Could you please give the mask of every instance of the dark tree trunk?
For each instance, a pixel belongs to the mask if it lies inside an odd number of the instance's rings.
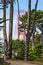
[[[36,0],[35,8],[34,13],[34,17],[32,23],[32,27],[31,34],[33,34],[32,37],[33,37],[32,40],[32,48],[34,48],[34,37],[35,31],[34,33],[35,29],[35,21],[36,13],[38,2],[38,0]]]
[[[5,52],[4,50],[5,54],[6,57],[7,55],[7,50],[8,48],[7,37],[6,29],[6,0],[3,0],[3,20],[5,20],[5,22],[3,24],[4,27],[5,26],[4,28],[3,26],[3,31],[4,39],[4,44],[5,50],[4,48]]]
[[[35,21],[36,13],[38,2],[38,0],[36,0],[35,8],[34,13],[33,21],[32,22],[32,26],[31,33],[32,35],[35,25]]]
[[[8,54],[8,58],[11,59],[12,57],[12,38],[13,26],[13,0],[10,0],[11,4],[10,2],[10,17],[9,28],[9,45]]]
[[[38,0],[36,0],[35,8],[33,21],[32,22],[32,29],[31,26],[31,0],[28,0],[28,25],[26,38],[25,51],[25,60],[28,61],[29,59],[29,47],[30,39],[34,29],[35,19],[36,9],[37,11]]]
[[[28,0],[28,26],[26,38],[25,49],[25,60],[28,61],[29,53],[29,48],[30,36],[30,29],[31,17],[31,0]]]

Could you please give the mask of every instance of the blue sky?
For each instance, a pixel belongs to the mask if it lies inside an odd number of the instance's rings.
[[[21,10],[26,11],[28,11],[28,0],[19,0],[20,10],[21,12]],[[37,8],[37,10],[43,10],[43,0],[39,0]],[[34,9],[36,1],[37,0],[30,0],[32,1],[31,6],[32,9]],[[17,6],[17,1],[14,5],[14,13],[16,14],[18,9]],[[9,8],[7,8],[7,14],[9,14]]]
[[[28,0],[19,0],[20,5],[19,3],[20,6],[20,10],[22,10],[27,11],[28,9]],[[39,0],[37,9],[39,10],[43,10],[43,0]],[[36,2],[36,1],[37,0],[32,0],[31,7],[33,10]],[[15,10],[17,8],[15,5]]]
[[[17,11],[18,7],[17,9],[17,3],[15,3],[14,6],[14,16],[13,29],[13,38],[17,37]],[[28,0],[19,0],[20,10],[28,11]],[[37,10],[43,10],[43,0],[39,0]],[[33,10],[35,5],[36,1],[36,0],[32,0],[31,7]],[[9,18],[9,12],[10,12],[8,7],[7,10],[7,18]],[[7,23],[7,34],[8,36],[8,32],[9,28],[8,30],[9,24],[9,20]],[[0,14],[0,18],[2,16],[3,18],[3,14],[1,9]],[[3,33],[1,32],[2,33],[1,36],[3,36]],[[16,32],[15,33],[15,31],[16,31]]]

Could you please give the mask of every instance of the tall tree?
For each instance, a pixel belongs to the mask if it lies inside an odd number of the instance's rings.
[[[29,46],[30,38],[33,32],[34,28],[35,21],[36,13],[38,2],[38,0],[36,0],[35,8],[33,21],[32,22],[32,28],[30,27],[31,21],[31,0],[28,0],[28,25],[26,38],[26,42],[25,47],[26,47],[25,52],[25,60],[28,61],[29,59],[28,60],[29,54]]]
[[[9,47],[8,51],[9,53],[8,58],[11,59],[12,57],[12,37],[13,25],[13,7],[15,0],[10,0],[10,17],[9,28]],[[19,16],[19,1],[17,0],[18,10],[18,18]]]
[[[6,7],[9,0],[1,0],[0,3],[2,6],[3,4],[2,8],[0,8],[1,9],[3,10],[3,18],[0,18],[1,22],[0,23],[1,25],[3,22],[3,26],[0,26],[2,29],[3,27],[3,31],[4,39],[4,53],[6,58],[7,58],[7,54],[8,46],[7,38],[6,27],[6,21],[10,19],[6,19]]]
[[[10,17],[9,28],[9,48],[8,52],[9,52],[8,58],[11,59],[12,57],[12,37],[13,25],[13,0],[10,0]]]
[[[5,46],[5,56],[7,56],[8,43],[7,43],[7,34],[6,34],[6,0],[3,0],[3,20],[4,22],[3,22],[3,26],[5,26],[5,27],[3,27],[3,34],[4,34],[4,46]],[[4,21],[5,20],[5,21]]]
[[[29,47],[30,36],[29,38],[30,32],[30,28],[31,16],[31,0],[28,0],[28,26],[26,38],[25,49],[25,60],[28,61],[28,57]]]

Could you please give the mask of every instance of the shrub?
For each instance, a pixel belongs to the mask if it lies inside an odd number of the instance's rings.
[[[13,40],[12,42],[12,46],[13,54],[16,60],[17,59],[24,59],[24,49],[25,45],[24,41],[17,40]]]
[[[30,51],[29,55],[30,55],[29,59],[32,60],[43,60],[43,43],[40,44],[40,43],[36,45],[35,46],[33,50],[31,48]]]
[[[12,48],[13,54],[13,58],[18,59],[22,59],[23,61],[25,54],[24,56],[25,52],[25,45],[24,41],[17,40],[13,40],[12,43]],[[34,48],[33,50],[32,47],[28,47],[30,48],[29,51],[29,58],[31,61],[35,60],[39,60],[43,61],[43,43],[37,43]]]

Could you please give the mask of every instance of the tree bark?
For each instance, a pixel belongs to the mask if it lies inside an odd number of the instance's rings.
[[[28,61],[29,59],[28,60],[29,54],[29,48],[30,36],[30,29],[31,17],[31,0],[28,0],[28,26],[26,38],[25,49],[25,60]]]
[[[3,24],[4,27],[5,26],[4,28],[3,26],[3,32],[4,38],[4,49],[5,47],[4,53],[5,51],[5,56],[7,56],[7,50],[8,48],[7,37],[6,29],[6,0],[3,0],[3,20],[5,20],[5,22]]]
[[[9,28],[9,45],[8,54],[8,58],[11,59],[12,57],[12,38],[13,26],[13,0],[10,0],[11,4],[10,2],[10,17]]]
[[[36,0],[35,8],[34,13],[34,18],[33,16],[32,26],[31,33],[30,36],[32,34],[35,26],[35,21],[36,13],[38,2],[38,0]]]
[[[38,0],[36,0],[35,8],[33,21],[32,22],[32,29],[31,26],[31,0],[28,0],[28,25],[26,38],[25,51],[25,60],[28,61],[29,59],[29,44],[31,36],[33,32],[35,22],[35,18],[36,14],[35,16],[36,12],[38,3]]]
[[[32,40],[32,50],[34,47],[34,36],[35,32],[34,34],[35,26],[35,21],[36,13],[38,2],[38,0],[36,0],[35,8],[34,13],[34,17],[32,23],[32,27],[31,34],[33,34],[32,37],[33,37]]]

